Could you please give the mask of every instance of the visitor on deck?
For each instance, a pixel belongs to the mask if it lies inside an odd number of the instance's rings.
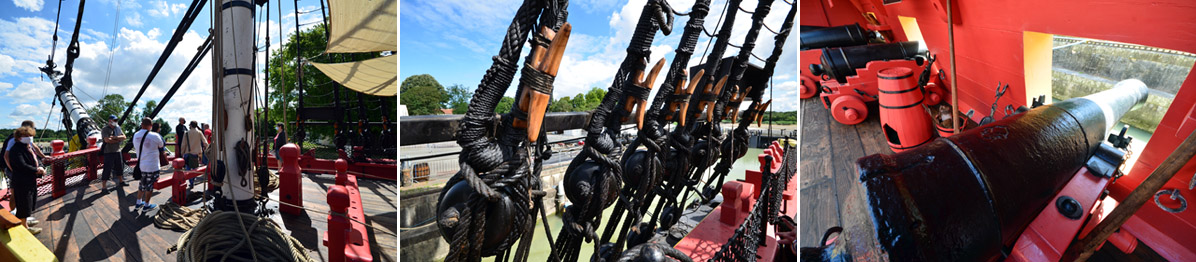
[[[212,141],[212,132],[209,125],[210,124],[204,123],[202,125],[202,130],[206,141]],[[201,161],[204,165],[208,165],[208,155],[205,150],[202,154]]]
[[[276,131],[277,133],[274,139],[273,153],[276,159],[277,160],[281,161],[279,153],[280,148],[287,143],[287,139],[283,123],[276,123]],[[278,163],[281,165],[281,162]]]
[[[200,161],[199,157],[203,150],[208,147],[208,142],[202,133],[199,129],[199,124],[195,121],[191,121],[190,126],[190,130],[186,130],[182,133],[180,133],[184,140],[180,140],[183,146],[180,152],[182,153],[185,161],[187,170],[192,170],[198,167]]]
[[[4,151],[8,150],[12,147],[15,142],[16,138],[12,134],[6,139],[5,144]],[[21,123],[21,127],[27,127],[35,129],[33,120],[25,120]],[[39,150],[34,150],[35,154],[37,155],[39,159],[46,157],[42,151],[35,146],[34,147]]]
[[[149,199],[152,195],[154,188],[154,184],[158,179],[160,174],[159,157],[159,152],[164,149],[165,144],[161,137],[158,133],[150,131],[154,125],[151,119],[147,117],[142,119],[140,126],[141,129],[135,133],[133,138],[134,148],[138,155],[138,166],[142,173],[142,178],[139,185],[139,190],[137,194],[137,202],[133,211],[136,211],[144,206],[145,211],[154,209],[157,205],[149,203]]]
[[[124,141],[126,137],[117,123],[117,117],[114,115],[110,115],[106,126],[102,128],[101,136],[103,139],[103,144],[101,148],[104,163],[101,180],[102,180],[102,189],[107,190],[107,184],[109,179],[113,180],[120,186],[126,186],[127,184],[123,179],[123,169],[125,166],[120,150],[120,142]]]
[[[5,139],[4,146],[0,148],[0,157],[3,157],[4,153],[14,142],[14,136],[10,133],[8,137]],[[33,127],[34,123],[32,120],[24,120],[21,125],[23,127]],[[9,169],[7,165],[3,165],[4,173],[11,179],[13,172]],[[9,181],[11,185],[11,181]],[[6,163],[6,158],[5,161]]]
[[[182,143],[187,139],[185,135],[187,131],[186,122],[185,118],[181,117],[179,119],[179,124],[175,128],[175,143],[176,143],[174,151],[185,156],[186,152],[182,147]]]
[[[41,233],[41,228],[34,227],[39,221],[28,219],[34,209],[36,203],[37,185],[36,179],[45,174],[45,170],[40,165],[38,158],[34,152],[33,139],[35,132],[32,127],[22,126],[15,131],[13,136],[17,138],[10,149],[5,154],[8,166],[14,173],[11,177],[12,195],[17,217],[27,226],[30,233],[37,234]]]
[[[211,131],[210,126],[208,123],[204,123],[203,125],[202,123],[202,127],[204,135],[208,141],[211,141],[212,137],[212,129]]]

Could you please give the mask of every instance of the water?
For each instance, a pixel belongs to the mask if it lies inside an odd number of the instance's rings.
[[[749,148],[747,154],[743,157],[737,160],[732,167],[732,171],[725,177],[724,182],[744,179],[745,175],[745,170],[749,169],[758,170],[760,165],[756,156],[763,153],[763,149],[753,148]],[[535,234],[530,249],[528,261],[547,261],[552,248],[547,239],[542,225],[538,224],[534,233]],[[549,214],[547,218],[547,223],[552,231],[553,239],[557,239],[563,225],[561,215]],[[594,251],[595,244],[591,243],[583,243],[580,251],[579,260],[588,261]],[[603,215],[603,220],[607,220],[613,214],[613,208],[608,208]],[[605,226],[604,223],[596,228],[600,235]],[[494,257],[483,259],[483,261],[495,261]],[[545,221],[538,221],[538,223],[545,223]],[[707,173],[713,172],[711,168]],[[612,237],[613,242],[616,237]]]

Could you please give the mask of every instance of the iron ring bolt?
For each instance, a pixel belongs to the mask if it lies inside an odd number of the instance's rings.
[[[1155,202],[1158,207],[1163,210],[1172,213],[1177,213],[1185,211],[1187,206],[1186,200],[1180,193],[1178,189],[1164,189],[1156,193],[1154,197]],[[1164,194],[1170,194],[1170,199],[1174,200],[1178,200],[1180,203],[1180,207],[1176,208],[1172,208],[1168,207],[1161,203],[1159,197]]]

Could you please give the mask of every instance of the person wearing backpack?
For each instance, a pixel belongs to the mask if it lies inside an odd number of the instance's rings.
[[[5,139],[3,147],[0,147],[0,166],[8,177],[10,183],[11,185],[11,177],[14,172],[10,171],[7,165],[7,159],[3,157],[7,151],[9,147],[13,146],[15,139],[13,134],[9,134],[9,136]],[[25,120],[21,122],[21,127],[27,127],[34,128],[34,122],[31,120]],[[41,158],[45,157],[40,150],[35,150],[36,154]]]
[[[37,178],[45,174],[44,168],[40,167],[40,163],[35,152],[32,139],[35,134],[34,128],[23,126],[15,131],[13,135],[15,137],[13,146],[8,148],[5,155],[8,167],[11,171],[13,205],[17,216],[28,228],[29,232],[36,235],[43,230],[34,226],[39,222],[28,219],[35,207],[37,191]]]
[[[152,195],[154,189],[154,185],[160,176],[160,168],[159,155],[166,145],[159,134],[151,131],[153,124],[151,119],[147,117],[142,119],[140,126],[141,130],[137,131],[133,137],[134,149],[137,153],[137,157],[138,161],[137,166],[142,174],[137,195],[137,202],[133,211],[140,209],[151,210],[157,207],[157,205],[149,203],[149,199]]]
[[[203,153],[203,149],[208,147],[208,142],[199,129],[198,121],[191,121],[190,126],[190,130],[185,130],[182,134],[183,139],[179,140],[182,146],[181,151],[185,161],[187,170],[193,170],[199,166],[199,156]]]
[[[128,184],[123,181],[123,169],[125,165],[120,150],[120,142],[124,141],[126,137],[120,127],[116,124],[117,118],[115,115],[110,115],[106,126],[102,128],[101,136],[104,142],[101,148],[104,163],[101,180],[102,180],[102,188],[106,191],[109,178],[113,180],[120,186],[125,186]]]

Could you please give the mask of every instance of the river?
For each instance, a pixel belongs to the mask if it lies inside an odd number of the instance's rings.
[[[725,181],[732,181],[738,179],[744,179],[745,175],[744,172],[749,168],[759,170],[759,161],[756,156],[763,153],[763,149],[755,148],[749,148],[748,153],[743,157],[737,160],[732,167],[732,171],[727,176]],[[545,236],[543,225],[538,224],[534,233],[535,235],[532,242],[528,261],[547,261],[551,251],[551,246]],[[553,232],[551,232],[555,241],[563,225],[562,219],[559,215],[549,214],[547,223]],[[583,243],[580,251],[579,260],[583,260],[588,261],[594,250],[594,243]],[[608,208],[603,215],[603,221],[611,216],[614,208]],[[484,258],[483,261],[495,261],[494,257]],[[601,235],[601,229],[606,225],[600,225],[598,230]],[[544,221],[538,221],[538,223],[544,223]]]

